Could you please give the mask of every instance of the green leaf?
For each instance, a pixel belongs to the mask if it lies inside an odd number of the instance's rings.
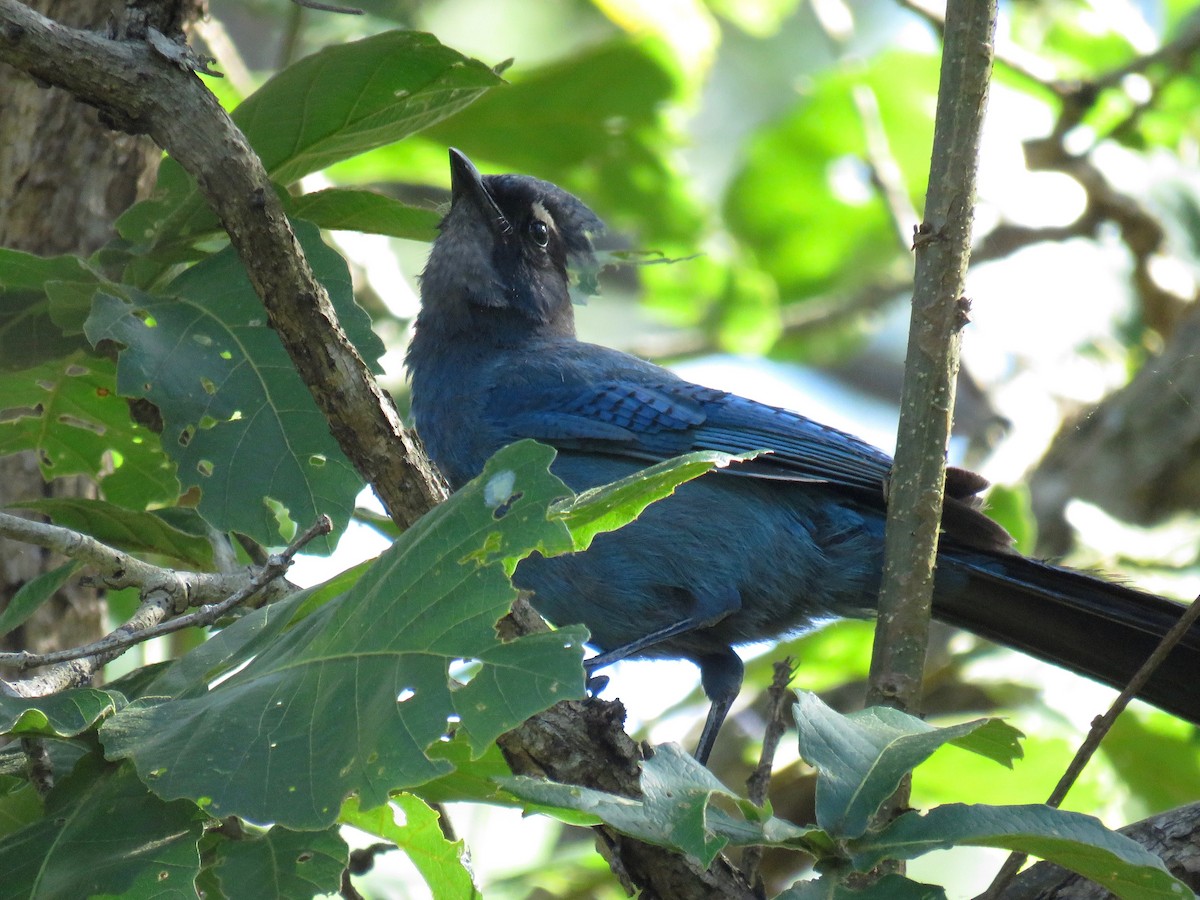
[[[217,816],[235,815],[298,829],[328,828],[346,796],[355,791],[366,809],[385,803],[389,792],[418,785],[448,771],[451,765],[425,752],[455,726],[466,734],[477,755],[499,734],[559,700],[583,695],[582,628],[568,628],[500,643],[493,627],[516,596],[503,567],[534,549],[550,554],[572,549],[567,529],[546,517],[548,505],[570,491],[547,471],[553,450],[526,440],[498,453],[476,479],[405,532],[343,596],[330,601],[259,648],[254,659],[211,689],[181,699],[135,702],[110,719],[100,733],[107,755],[133,759],[140,775],[163,798],[192,797]],[[208,643],[242,642],[246,630],[257,633],[272,614],[271,607],[246,615]],[[466,685],[449,676],[449,665],[456,660],[478,660],[479,669]],[[206,675],[222,650],[199,647]]]
[[[451,842],[446,839],[439,824],[439,814],[419,798],[402,792],[389,803],[365,813],[354,798],[347,800],[340,817],[341,822],[396,844],[408,857],[424,879],[433,897],[443,900],[470,900],[482,896],[475,885],[464,858],[465,844],[462,840]],[[398,815],[403,821],[398,824]]]
[[[264,162],[273,179],[285,185],[337,161],[400,140],[435,123],[461,109],[503,81],[490,67],[441,44],[432,34],[408,31],[389,31],[354,42],[328,47],[303,59],[271,79],[234,111],[234,117]]]
[[[49,309],[49,303],[44,293],[10,291],[0,294],[0,373],[23,370],[61,360],[85,348],[87,343],[80,337],[65,335],[62,329],[53,322]]]
[[[934,850],[963,845],[994,847],[1028,854],[1051,861],[1078,873],[1122,897],[1143,900],[1188,897],[1188,890],[1168,872],[1160,859],[1132,840],[1106,828],[1094,817],[1040,805],[1000,806],[949,804],[922,814],[910,811],[879,832],[849,844],[855,866],[865,871],[884,859],[910,859]]]
[[[83,335],[83,325],[90,311],[93,299],[99,285],[97,281],[47,281],[44,287],[48,302],[50,319],[68,336]]]
[[[216,849],[218,861],[215,870],[223,895],[230,900],[257,900],[268,896],[282,900],[308,900],[320,894],[337,894],[349,856],[349,849],[336,828],[317,832],[296,832],[275,825],[262,835],[220,842]]]
[[[559,805],[544,806],[527,798],[519,797],[501,787],[501,781],[514,777],[498,745],[492,743],[479,758],[473,758],[473,751],[469,742],[464,736],[456,734],[451,740],[436,743],[427,751],[430,758],[449,761],[454,767],[453,771],[414,788],[412,793],[428,803],[437,804],[467,801],[522,809],[525,814],[546,814],[568,823],[586,827],[595,824],[597,820],[593,815],[574,811]]]
[[[196,570],[212,571],[214,553],[212,543],[206,538],[180,530],[163,519],[161,511],[141,512],[127,509],[102,500],[79,498],[49,498],[20,502],[19,508],[34,510],[48,516],[53,523],[93,537],[112,547],[134,554],[152,553],[171,558]]]
[[[33,824],[42,817],[44,812],[43,803],[32,783],[24,778],[0,774],[0,838]]]
[[[775,900],[945,900],[946,896],[944,889],[938,886],[915,882],[898,874],[887,874],[869,886],[861,889],[854,889],[845,884],[838,876],[827,874],[813,880],[799,882],[776,896]]]
[[[82,563],[72,560],[52,570],[39,574],[20,587],[0,613],[0,635],[7,634],[26,620],[82,567]]]
[[[311,222],[324,229],[357,231],[419,241],[432,241],[436,234],[436,229],[440,216],[435,210],[415,207],[374,191],[344,188],[332,188],[292,197],[288,194],[285,204],[290,217]]]
[[[242,665],[277,642],[284,631],[301,618],[298,613],[320,586],[298,591],[282,600],[245,615],[163,669],[147,684],[140,687],[139,696],[148,698],[163,697],[181,698],[205,696],[216,679]]]
[[[1020,753],[1016,740],[1017,731],[996,720],[982,719],[939,729],[903,712],[884,707],[874,707],[844,716],[833,711],[815,693],[799,692],[794,711],[799,733],[800,755],[818,770],[816,809],[818,824],[837,838],[857,838],[866,832],[876,811],[895,791],[903,777],[947,742],[985,755],[1007,765]]]
[[[118,692],[124,697],[130,700],[144,696],[148,693],[147,688],[168,669],[173,665],[174,661],[160,661],[139,666],[125,674],[106,682],[106,690]]]
[[[87,730],[125,704],[124,698],[118,693],[88,688],[76,688],[41,697],[26,698],[0,695],[0,734],[22,736],[41,736],[59,738],[73,737]]]
[[[0,372],[25,369],[67,356],[86,345],[78,336],[79,329],[71,326],[82,320],[77,311],[71,316],[55,299],[51,289],[59,282],[84,281],[89,297],[98,279],[79,258],[72,256],[42,257],[9,248],[0,248]]]
[[[95,281],[96,277],[80,258],[69,255],[46,257],[0,246],[0,291],[42,291],[46,282],[88,280]]]
[[[430,804],[437,804],[467,800],[499,805],[519,805],[519,801],[499,788],[496,780],[513,775],[499,747],[493,743],[478,758],[464,735],[456,735],[452,739],[434,744],[428,751],[429,758],[445,760],[453,765],[453,770],[414,789],[414,793]]]
[[[109,501],[138,510],[151,503],[173,503],[180,493],[172,465],[161,448],[158,436],[131,420],[127,403],[117,394],[115,365],[107,360],[78,353],[64,360],[52,360],[36,368],[0,376],[0,456],[33,449],[37,454],[43,476],[47,479],[69,475],[86,475],[99,480]],[[107,475],[110,458],[116,469]]]
[[[281,505],[292,522],[307,525],[322,513],[330,515],[339,534],[350,517],[362,481],[329,432],[328,425],[274,333],[234,251],[229,247],[183,273],[167,290],[179,297],[156,297],[135,293],[135,303],[101,293],[85,328],[92,342],[108,339],[122,344],[116,385],[124,396],[148,398],[163,414],[163,445],[178,464],[181,483],[202,489],[199,512],[215,529],[239,531],[266,545],[284,544],[291,535],[282,530],[273,503]],[[348,270],[342,258],[324,244],[313,226],[298,222],[296,232],[318,278],[326,286],[344,328],[365,359],[376,360],[383,346],[371,331],[369,317],[354,303]],[[335,535],[308,545],[312,551],[332,550]]]
[[[432,35],[416,32],[390,31],[353,42],[327,47],[279,72],[234,111],[233,116],[275,182],[287,186],[305,175],[372,148],[396,142],[460,110],[502,80],[492,69],[439,43]],[[215,230],[217,221],[196,192],[194,183],[178,164],[168,158],[162,165],[154,196],[127,211],[117,223],[123,236],[136,243],[182,237]]]
[[[46,817],[0,839],[0,900],[17,900],[104,895],[135,897],[194,897],[193,882],[199,870],[198,843],[205,819],[191,802],[165,803],[148,792],[129,766],[107,766],[95,757],[85,757],[71,774],[52,790],[46,802]]]
[[[497,779],[502,787],[521,798],[544,805],[551,811],[556,807],[590,815],[637,839],[685,852],[707,867],[726,844],[766,844],[806,849],[828,846],[828,841],[814,829],[804,829],[768,815],[728,790],[715,776],[675,744],[656,746],[654,755],[642,763],[641,785],[644,798],[639,800],[585,788],[521,776]],[[711,805],[714,795],[730,799],[751,818],[739,820]]]
[[[724,467],[735,461],[744,461],[756,457],[758,453],[735,455],[709,451],[696,451],[659,463],[613,483],[588,490],[557,503],[551,515],[563,522],[571,531],[577,551],[587,549],[597,534],[618,528],[635,518],[651,503],[671,495],[680,484],[704,474],[715,467]]]
[[[755,37],[767,38],[778,32],[782,24],[794,13],[800,4],[798,0],[757,0],[748,4],[742,0],[708,0],[707,6],[714,12]]]
[[[1139,55],[1128,35],[1114,28],[1115,21],[1102,15],[1095,18],[1064,14],[1066,10],[1060,10],[1044,19],[1039,30],[1039,54],[1049,62],[1053,62],[1061,77],[1084,79],[1094,77],[1095,73],[1114,69],[1135,59]]]

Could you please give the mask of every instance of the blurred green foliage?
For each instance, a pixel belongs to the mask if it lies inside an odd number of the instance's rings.
[[[294,215],[324,228],[387,236],[413,286],[423,250],[447,196],[446,146],[460,146],[485,171],[517,171],[554,181],[584,198],[609,224],[604,246],[622,257],[663,264],[622,266],[608,275],[596,323],[634,346],[643,335],[660,336],[666,357],[716,352],[767,354],[789,363],[839,364],[852,381],[890,396],[886,352],[862,356],[883,311],[902,301],[911,264],[906,237],[921,215],[937,89],[939,48],[935,23],[891,0],[691,0],[669,5],[652,0],[367,0],[362,17],[332,15],[278,0],[211,0],[212,15],[232,42],[209,47],[229,78],[206,80],[262,152]],[[194,322],[235,330],[221,316],[229,277],[227,241],[180,166],[165,163],[154,196],[120,219],[122,238],[88,261],[0,252],[0,367],[16,408],[0,419],[0,450],[38,449],[48,473],[96,477],[109,505],[57,511],[64,521],[113,541],[118,530],[145,552],[209,563],[207,524],[278,540],[276,517],[305,517],[316,500],[335,496],[344,523],[358,483],[329,448],[294,453],[298,473],[274,488],[236,455],[250,396],[197,375],[196,354],[231,361]],[[1200,144],[1200,78],[1195,53],[1196,5],[1185,0],[1107,5],[1033,0],[1003,6],[993,109],[1004,111],[985,151],[1010,161],[1011,181],[981,188],[980,229],[1026,223],[1006,201],[1041,190],[1019,159],[1029,137],[1055,137],[1060,171],[1084,160],[1150,209],[1168,235],[1161,256],[1200,277],[1200,186],[1193,171]],[[1068,755],[1075,727],[1030,690],[1013,688],[1025,676],[981,677],[975,671],[1005,659],[979,643],[937,647],[930,680],[944,687],[972,666],[971,692],[936,691],[931,716],[1000,710],[1033,722],[1026,760],[1010,775],[952,748],[938,751],[922,771],[916,802],[1040,800]],[[197,860],[195,807],[159,801],[136,780],[132,766],[100,763],[93,735],[51,755],[86,767],[49,799],[52,806],[86,794],[129,800],[173,823],[155,862],[202,875],[214,897],[232,877],[261,887],[279,851],[317,862],[287,870],[288,896],[333,887],[343,846],[335,831],[256,833],[233,853],[212,837]],[[1124,819],[1194,799],[1200,780],[1196,733],[1157,713],[1141,711],[1121,723],[1070,805]],[[798,683],[854,706],[869,662],[870,625],[839,622],[748,661],[744,738],[727,755],[738,779],[757,750],[761,700],[775,658],[789,652],[799,661]],[[546,838],[544,850],[484,872],[491,896],[525,897],[538,886],[562,897],[620,895],[606,868],[568,832]],[[407,794],[397,801],[408,822],[379,820],[351,803],[341,818],[435,862],[421,868],[443,896],[472,896],[461,844],[441,834],[424,800]],[[476,761],[459,738],[428,751],[445,777],[425,785],[427,801],[472,797],[510,804],[490,780],[507,770],[493,743]],[[175,340],[188,349],[188,390],[155,399],[178,433],[169,440],[127,419],[121,397],[150,391],[150,378],[117,381],[138,359],[179,360]],[[402,336],[412,309],[366,301],[364,282],[393,301],[401,285],[379,287],[345,235],[337,237],[352,266],[324,265],[345,315],[366,324],[350,293],[351,278],[380,335]],[[9,755],[0,773],[0,829],[74,842],[73,824],[46,820]],[[1123,312],[1094,356],[1140,361],[1145,354],[1136,283],[1122,274]],[[303,390],[259,390],[253,408],[279,420],[280,446],[312,426]],[[107,303],[142,321],[121,331],[121,367],[84,344],[79,330]],[[1027,552],[1037,532],[1023,489],[993,492],[991,509]],[[812,778],[788,738],[776,782],[777,814],[811,788]],[[250,303],[235,325],[253,335],[245,357],[259,367],[277,348]],[[150,683],[184,689],[135,672],[123,684],[135,710],[168,708],[138,695]],[[360,569],[300,608],[301,619],[353,586]],[[1041,212],[1060,227],[1079,214],[1051,191]],[[331,701],[313,745],[337,740],[339,707]],[[771,890],[787,885],[803,863],[794,859],[766,871]],[[184,485],[220,485],[219,497],[181,496],[179,462],[190,465]],[[118,891],[134,876],[105,868],[93,880],[97,890]],[[1112,228],[1076,235],[1099,253],[1113,250]],[[201,695],[214,670],[188,671],[187,690]],[[189,731],[161,728],[182,762]],[[232,634],[284,627],[263,613]],[[699,693],[664,713],[699,718]],[[1060,135],[1053,125],[1065,107],[1079,114]],[[154,312],[169,308],[195,314],[190,324]],[[363,333],[371,365],[385,348]],[[496,831],[484,823],[466,837],[483,841]],[[250,448],[258,463],[274,462],[259,443]],[[1019,289],[1042,291],[1040,271]],[[22,846],[8,845],[12,858],[33,859]],[[191,521],[185,536],[162,522]],[[181,437],[202,436],[189,457]],[[307,229],[308,248],[330,251]],[[1146,56],[1164,43],[1180,52]],[[162,724],[143,714],[146,731]]]

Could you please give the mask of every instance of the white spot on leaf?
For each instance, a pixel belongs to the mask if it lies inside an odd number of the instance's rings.
[[[516,477],[512,470],[504,470],[493,475],[484,486],[484,499],[487,506],[493,509],[505,503],[512,495]]]

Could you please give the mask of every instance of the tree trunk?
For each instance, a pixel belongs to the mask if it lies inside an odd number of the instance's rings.
[[[99,121],[98,114],[58,89],[39,87],[29,76],[0,64],[0,117],[6,137],[0,144],[0,245],[46,256],[67,253],[88,255],[115,236],[114,219],[134,202],[146,196],[153,185],[162,152],[147,138],[113,132]],[[40,650],[78,645],[103,634],[103,601],[94,590],[69,584],[21,628],[0,639],[0,649]],[[44,482],[33,453],[0,458],[0,508],[28,499],[44,497],[94,497],[97,489],[88,478],[71,477]],[[125,3],[108,0],[36,0],[28,5],[65,24],[104,30],[127,14]],[[0,609],[23,583],[61,561],[36,548],[0,539]],[[168,34],[195,20],[202,12],[203,0],[147,0],[129,3],[129,11]]]

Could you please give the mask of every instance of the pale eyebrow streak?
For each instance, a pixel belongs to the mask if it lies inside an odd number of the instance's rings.
[[[531,207],[534,217],[542,221],[550,228],[557,233],[558,230],[553,217],[540,200],[535,200]]]

